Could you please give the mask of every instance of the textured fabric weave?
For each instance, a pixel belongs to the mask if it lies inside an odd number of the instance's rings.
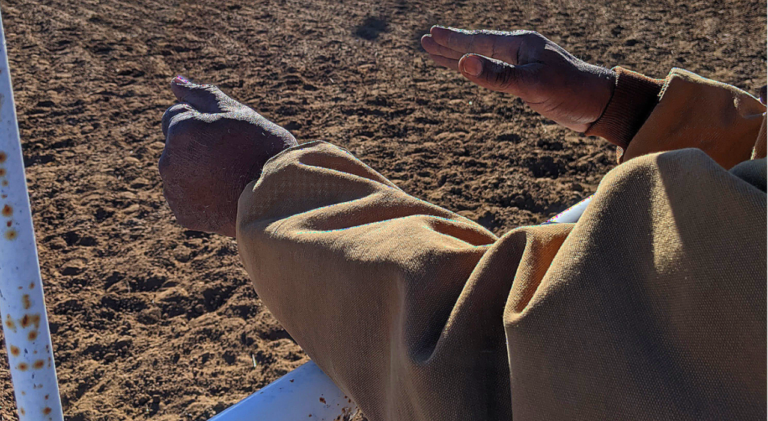
[[[743,162],[728,172],[717,162],[731,162],[694,148],[644,155],[621,164],[605,177],[579,223],[518,228],[498,237],[472,221],[407,194],[347,152],[328,143],[314,142],[289,149],[268,162],[260,179],[250,184],[240,197],[237,236],[241,257],[261,299],[308,354],[363,410],[371,420],[512,420],[560,420],[679,419],[683,420],[766,419],[766,228],[765,159]],[[731,124],[728,100],[711,105],[708,116],[682,113],[678,116]],[[683,132],[684,122],[651,128],[658,136]],[[753,145],[760,125],[752,133],[741,127],[720,127],[720,132],[749,136]],[[678,92],[670,86],[648,121]],[[721,138],[752,151],[746,140]],[[710,154],[724,149],[705,149]]]
[[[600,136],[623,149],[627,147],[634,136],[658,103],[660,94],[665,82],[663,79],[653,79],[638,73],[619,67],[613,69],[617,76],[613,95],[601,117],[584,133],[590,136]]]

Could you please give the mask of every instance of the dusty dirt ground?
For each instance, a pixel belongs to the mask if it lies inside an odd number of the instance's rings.
[[[535,224],[594,192],[602,175],[612,168],[615,151],[602,140],[572,133],[538,117],[513,98],[487,92],[431,64],[417,42],[433,23],[473,28],[538,30],[583,59],[607,66],[620,65],[661,78],[675,65],[754,92],[766,82],[766,7],[764,1],[629,1],[361,0],[225,0],[220,2],[83,0],[1,0],[11,65],[63,401],[68,420],[205,420],[308,360],[259,300],[238,260],[234,241],[179,228],[163,200],[156,163],[163,147],[159,118],[174,101],[166,86],[175,74],[215,84],[294,133],[300,142],[323,138],[347,148],[410,193],[466,215],[499,233],[522,224]],[[0,420],[17,420],[4,350],[0,362]]]

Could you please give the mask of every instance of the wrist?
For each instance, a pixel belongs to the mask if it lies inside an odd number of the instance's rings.
[[[570,124],[560,123],[565,126],[578,132],[584,133],[603,115],[614,93],[617,75],[613,70],[590,64],[582,63],[580,67],[578,79],[572,81],[568,94],[570,103],[568,116]]]
[[[590,136],[599,136],[620,147],[626,148],[631,140],[648,117],[658,102],[660,93],[664,83],[663,79],[653,79],[617,66],[613,71],[616,76],[614,91],[601,115],[584,133]]]
[[[618,78],[618,74],[612,69],[595,66],[599,68],[595,71],[596,77],[596,89],[599,93],[597,96],[595,108],[599,110],[594,119],[589,123],[590,127],[603,116],[614,95]]]

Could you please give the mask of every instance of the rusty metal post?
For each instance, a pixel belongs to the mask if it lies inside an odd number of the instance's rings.
[[[19,421],[63,421],[62,411],[44,297],[25,175],[9,68],[5,36],[0,15],[0,275],[0,314],[19,417]]]

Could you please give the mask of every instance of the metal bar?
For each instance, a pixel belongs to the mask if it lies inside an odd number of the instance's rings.
[[[19,417],[19,421],[63,421],[63,418],[44,297],[25,175],[9,68],[5,35],[0,14],[0,314]]]
[[[541,225],[555,223],[576,223],[587,208],[593,197],[594,196],[590,196],[576,204],[550,219]]]
[[[212,418],[208,421],[258,421],[262,420],[279,421],[311,420],[318,421],[336,421],[350,417],[356,413],[358,409],[354,402],[339,389],[328,376],[324,374],[314,362],[309,362],[287,374]]]

